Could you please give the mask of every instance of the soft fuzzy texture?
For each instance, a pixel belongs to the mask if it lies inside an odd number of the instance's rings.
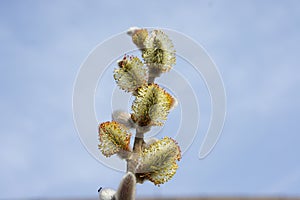
[[[118,189],[117,192],[115,190],[107,188],[103,189],[99,189],[99,199],[102,200],[135,200],[136,181],[135,175],[133,173],[129,172],[122,178],[122,179]]]

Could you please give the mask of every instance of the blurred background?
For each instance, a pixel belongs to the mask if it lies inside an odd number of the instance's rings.
[[[72,108],[72,99],[73,85],[80,66],[91,50],[97,45],[113,35],[124,31],[133,26],[170,28],[188,35],[204,47],[217,65],[225,85],[227,97],[227,115],[225,125],[219,142],[209,156],[202,160],[197,159],[203,136],[197,136],[179,164],[179,169],[172,180],[158,187],[149,182],[137,187],[137,197],[197,197],[248,196],[295,197],[300,195],[300,124],[300,71],[299,67],[300,37],[300,2],[291,0],[283,1],[236,0],[160,1],[73,1],[69,0],[37,1],[8,1],[2,0],[0,4],[0,69],[1,73],[0,86],[1,91],[0,106],[0,199],[25,198],[97,198],[97,190],[99,186],[116,188],[123,174],[106,167],[90,156],[81,143],[73,123]]]

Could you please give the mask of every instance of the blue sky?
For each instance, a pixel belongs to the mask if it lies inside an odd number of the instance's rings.
[[[123,174],[112,170],[100,164],[87,153],[80,141],[73,123],[72,108],[72,98],[73,84],[81,63],[95,46],[109,37],[123,31],[132,26],[169,28],[182,32],[191,37],[203,46],[218,66],[223,79],[227,95],[227,117],[221,138],[212,153],[202,161],[197,158],[200,144],[203,136],[199,135],[180,163],[180,168],[173,179],[159,188],[150,183],[139,185],[136,193],[140,196],[180,196],[251,195],[300,196],[300,148],[299,141],[300,95],[299,91],[300,83],[299,55],[300,49],[300,5],[298,1],[232,1],[154,1],[145,3],[140,1],[32,1],[0,1],[0,68],[1,72],[0,87],[1,91],[0,106],[0,183],[1,191],[0,198],[41,197],[96,197],[98,186],[115,187]]]

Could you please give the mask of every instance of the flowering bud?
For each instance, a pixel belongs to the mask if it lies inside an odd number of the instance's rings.
[[[112,121],[113,122],[105,122],[100,124],[99,129],[99,137],[100,143],[98,146],[104,156],[109,157],[114,154],[117,153],[122,150],[129,151],[130,151],[130,146],[129,148],[131,134],[127,132],[127,128],[124,126],[116,122]]]
[[[145,48],[145,44],[144,44],[148,36],[148,31],[145,29],[138,29],[140,30],[136,30],[134,33],[133,35],[132,33],[132,40],[137,47],[141,49],[141,50]]]
[[[146,64],[148,65],[149,69],[149,76],[159,76],[160,74],[161,73],[169,71],[176,62],[175,52],[174,47],[172,42],[167,35],[163,32],[159,30],[153,30],[150,35],[145,39],[144,44],[145,47],[142,52],[142,56]]]
[[[140,126],[146,126],[151,125],[162,126],[164,122],[167,118],[169,111],[174,103],[173,97],[163,89],[156,84],[151,84],[146,86],[140,87],[137,92],[137,95],[132,105],[133,112],[131,116],[132,120]]]
[[[178,167],[176,161],[179,161],[181,158],[181,153],[180,148],[176,142],[176,141],[168,137],[165,137],[161,140],[151,143],[148,148],[145,148],[141,156],[141,160],[137,172],[141,176],[145,177],[156,185],[162,184],[166,182],[172,178],[175,174]]]
[[[114,78],[116,82],[119,87],[127,92],[133,92],[138,88],[143,85],[147,82],[147,70],[144,66],[144,65],[140,60],[140,59],[136,57],[132,57],[124,56],[123,60],[122,60],[118,62],[119,68],[114,70]]]

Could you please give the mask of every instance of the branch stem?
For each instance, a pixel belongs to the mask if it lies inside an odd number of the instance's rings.
[[[135,140],[134,141],[133,152],[138,154],[142,151],[142,147],[145,142],[144,139],[144,133],[147,132],[143,127],[137,127],[136,130]]]
[[[145,145],[144,137],[144,133],[148,132],[151,129],[148,127],[137,127],[136,129],[136,133],[134,141],[133,152],[133,153],[131,158],[127,160],[127,172],[131,172],[135,174],[136,172],[137,165],[136,160],[137,161],[140,154],[142,152]],[[137,178],[137,182],[141,182],[141,180],[139,180],[139,177],[135,177]]]
[[[149,76],[148,79],[148,84],[150,84],[154,83],[156,77],[154,76]]]

